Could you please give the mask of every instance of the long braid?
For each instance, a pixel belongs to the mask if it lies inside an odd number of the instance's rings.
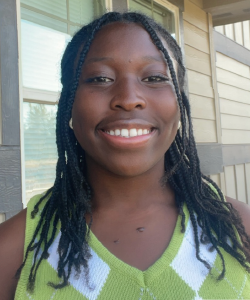
[[[23,263],[17,272],[17,277],[25,265],[29,255],[34,254],[33,264],[30,272],[28,288],[33,291],[37,272],[43,260],[47,258],[49,248],[53,242],[57,231],[60,227],[61,233],[58,249],[59,256],[58,269],[58,276],[61,280],[59,284],[49,283],[53,288],[61,288],[67,285],[73,267],[79,275],[81,265],[84,267],[86,278],[88,284],[88,262],[90,255],[88,244],[88,236],[92,221],[91,207],[92,192],[86,178],[85,152],[78,144],[73,132],[68,125],[84,61],[97,32],[104,26],[114,22],[135,23],[141,25],[149,34],[154,44],[163,54],[169,68],[180,112],[182,127],[178,131],[174,141],[165,155],[165,165],[166,175],[162,182],[169,182],[175,193],[181,219],[182,232],[185,232],[185,215],[183,209],[185,204],[188,209],[195,236],[196,256],[207,268],[211,268],[210,264],[200,257],[200,243],[210,243],[217,252],[222,262],[222,269],[219,279],[225,275],[225,262],[220,247],[234,257],[249,271],[246,258],[250,257],[250,240],[246,233],[239,216],[232,206],[224,201],[224,197],[217,185],[209,178],[201,173],[199,160],[194,140],[189,101],[183,91],[185,71],[182,61],[182,55],[180,47],[167,31],[151,19],[141,14],[135,13],[119,13],[113,12],[106,14],[79,30],[67,46],[61,63],[62,75],[61,80],[63,87],[59,102],[56,126],[56,139],[58,154],[55,185],[44,194],[35,206],[31,216],[35,217],[39,211],[39,206],[46,201],[32,239],[26,250]],[[167,42],[168,48],[178,63],[177,69],[178,81],[169,51],[163,46],[161,38]],[[91,221],[88,227],[84,216],[88,213],[91,217]],[[198,225],[202,228],[201,238],[198,234]],[[53,230],[49,237],[49,230],[53,223]],[[41,257],[37,257],[42,250]],[[239,242],[238,235],[242,238]]]

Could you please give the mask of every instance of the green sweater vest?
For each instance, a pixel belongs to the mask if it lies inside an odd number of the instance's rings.
[[[250,276],[234,258],[221,249],[226,262],[226,274],[223,280],[217,282],[217,276],[222,268],[221,263],[216,251],[208,251],[209,245],[200,245],[200,256],[214,267],[210,273],[204,265],[197,260],[192,226],[188,216],[188,212],[185,208],[186,220],[186,232],[181,234],[181,221],[179,216],[170,244],[160,258],[149,268],[145,271],[141,271],[124,263],[106,249],[91,231],[89,244],[92,256],[89,261],[89,285],[86,284],[84,272],[77,278],[72,274],[69,279],[70,285],[62,289],[56,290],[46,284],[51,281],[56,283],[60,282],[56,272],[58,260],[57,246],[61,235],[59,231],[49,251],[49,258],[41,263],[37,275],[34,293],[30,294],[26,289],[33,256],[29,255],[27,262],[21,274],[14,300],[22,300],[26,299],[33,300],[109,300],[183,300],[218,299],[250,299]],[[27,213],[25,244],[26,249],[33,235],[36,226],[39,220],[39,212],[35,219],[31,219],[30,214],[36,202],[40,199],[40,195],[32,198],[28,204]]]

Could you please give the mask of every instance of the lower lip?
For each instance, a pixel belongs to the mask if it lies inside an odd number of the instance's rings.
[[[126,137],[111,135],[105,132],[100,130],[99,132],[100,136],[106,140],[115,147],[119,147],[126,148],[126,147],[133,148],[144,146],[152,137],[155,133],[156,131],[155,129],[148,134],[132,137],[126,138]]]

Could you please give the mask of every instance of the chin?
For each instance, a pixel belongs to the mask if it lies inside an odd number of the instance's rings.
[[[139,176],[144,175],[152,171],[156,168],[162,167],[163,169],[164,159],[159,160],[161,161],[155,162],[144,161],[142,162],[137,160],[136,162],[132,160],[123,164],[118,164],[120,165],[110,163],[108,167],[110,172],[118,176],[132,178],[130,177],[135,177]]]

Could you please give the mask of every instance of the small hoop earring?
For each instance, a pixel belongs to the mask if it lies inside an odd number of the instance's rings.
[[[69,122],[69,126],[73,131],[72,117]]]
[[[181,125],[181,121],[179,121],[178,124],[178,129],[180,129]]]

